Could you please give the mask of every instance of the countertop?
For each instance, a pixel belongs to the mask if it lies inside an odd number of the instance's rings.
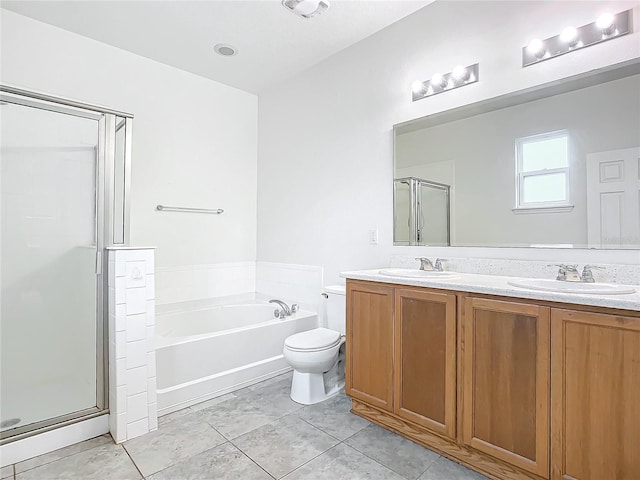
[[[341,272],[340,276],[348,279],[363,280],[384,283],[414,286],[503,296],[519,298],[541,300],[571,304],[604,307],[640,311],[640,286],[629,285],[635,289],[636,293],[628,294],[598,295],[540,291],[517,287],[507,284],[511,280],[518,280],[520,277],[459,273],[457,277],[448,279],[414,278],[400,278],[380,274],[379,269]]]

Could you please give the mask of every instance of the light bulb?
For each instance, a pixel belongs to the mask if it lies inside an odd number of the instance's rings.
[[[545,55],[546,51],[543,43],[539,38],[535,38],[530,41],[526,48],[529,53],[539,59]]]
[[[431,78],[431,83],[434,87],[443,89],[447,86],[447,82],[442,74],[438,73],[435,73]]]
[[[572,27],[566,27],[560,35],[560,40],[564,43],[571,47],[575,46],[578,42],[578,32],[576,28]]]
[[[455,81],[460,82],[466,81],[469,78],[470,74],[466,67],[465,67],[461,65],[458,65],[453,68],[452,72],[452,76]]]
[[[609,12],[605,12],[598,17],[596,21],[596,26],[601,29],[604,34],[609,34],[613,32],[615,28],[614,22],[615,18],[613,14]]]
[[[412,89],[413,93],[417,95],[424,94],[426,90],[425,87],[424,82],[420,81],[421,80],[417,80],[412,83]]]

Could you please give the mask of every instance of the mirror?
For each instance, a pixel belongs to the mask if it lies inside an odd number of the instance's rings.
[[[593,248],[640,249],[640,64],[632,63],[466,106],[394,126],[394,245]]]

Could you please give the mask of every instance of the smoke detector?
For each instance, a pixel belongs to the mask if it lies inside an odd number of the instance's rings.
[[[304,18],[311,18],[319,15],[328,9],[330,7],[328,0],[282,0],[282,5],[288,10],[295,14]]]
[[[237,54],[237,49],[231,45],[225,44],[219,43],[221,44],[216,44],[214,47],[214,51],[220,55],[223,56],[233,56]]]

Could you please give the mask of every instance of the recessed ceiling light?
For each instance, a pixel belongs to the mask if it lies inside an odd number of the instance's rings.
[[[237,54],[237,49],[234,47],[230,45],[226,44],[216,44],[214,47],[214,51],[220,55],[225,56],[233,56]]]
[[[311,18],[319,15],[328,9],[330,5],[328,0],[282,0],[282,5],[288,10],[295,14],[304,18]]]

